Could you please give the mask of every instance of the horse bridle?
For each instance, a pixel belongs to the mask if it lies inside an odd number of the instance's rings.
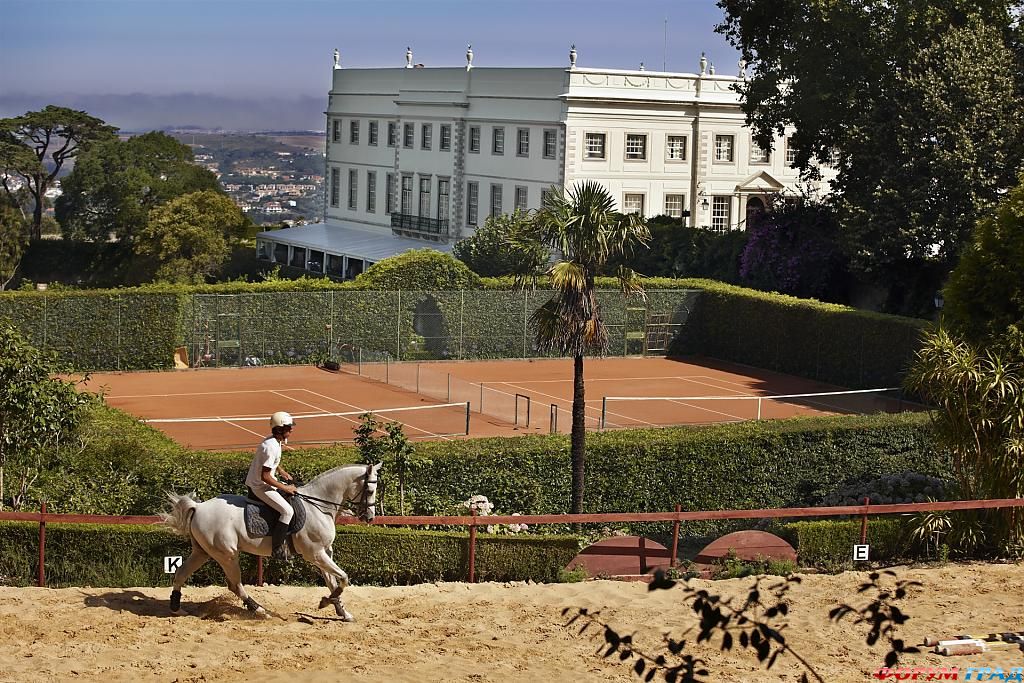
[[[347,498],[340,502],[331,501],[296,492],[295,495],[310,502],[315,507],[326,514],[335,514],[345,508],[352,510],[355,516],[367,522],[367,513],[374,506],[370,502],[370,485],[378,484],[378,479],[370,479],[373,469],[373,464],[368,464],[366,473],[363,475],[364,481],[360,498],[357,502]],[[336,510],[325,510],[320,504],[333,506]]]

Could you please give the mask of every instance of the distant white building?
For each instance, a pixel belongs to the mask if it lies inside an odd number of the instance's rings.
[[[722,232],[744,228],[749,215],[764,209],[770,194],[798,194],[798,176],[788,135],[778,137],[772,150],[761,150],[753,143],[734,85],[745,76],[742,62],[737,76],[720,76],[702,55],[698,74],[580,68],[573,48],[568,68],[485,68],[473,66],[471,49],[465,67],[420,68],[407,50],[405,68],[347,69],[335,63],[327,113],[326,193],[324,223],[258,234],[259,257],[336,276],[352,278],[373,262],[406,250],[428,246],[448,252],[456,240],[469,236],[490,215],[540,207],[543,193],[553,186],[568,188],[583,180],[594,180],[608,188],[622,212],[688,217],[688,224]],[[831,169],[823,169],[823,182],[809,191],[827,192]]]

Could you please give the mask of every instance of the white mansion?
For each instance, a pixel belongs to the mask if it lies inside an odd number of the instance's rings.
[[[744,229],[748,214],[762,210],[770,193],[797,194],[798,177],[787,137],[778,137],[772,150],[759,149],[752,141],[733,85],[746,76],[741,62],[739,76],[717,75],[702,56],[697,74],[582,68],[577,66],[574,48],[566,68],[474,68],[472,51],[467,49],[465,67],[427,68],[413,64],[412,51],[406,51],[406,68],[342,69],[336,53],[327,113],[326,203],[323,223],[259,233],[257,243],[260,258],[349,279],[376,261],[407,250],[429,246],[447,252],[491,215],[541,207],[542,194],[552,186],[569,187],[585,179],[605,185],[625,212],[688,217],[688,224],[719,231]],[[803,189],[826,192],[830,171],[824,168],[822,186]]]

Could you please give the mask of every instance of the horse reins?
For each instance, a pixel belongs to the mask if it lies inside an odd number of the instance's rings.
[[[355,501],[347,499],[340,502],[327,500],[296,491],[295,495],[310,502],[315,507],[322,512],[326,514],[336,514],[344,508],[353,509],[357,516],[364,518],[371,506],[369,501],[370,497],[369,485],[377,485],[378,479],[370,480],[370,475],[372,472],[372,465],[368,465],[366,473],[364,476],[365,480],[361,496],[359,501]],[[320,505],[330,505],[337,510],[326,510]]]

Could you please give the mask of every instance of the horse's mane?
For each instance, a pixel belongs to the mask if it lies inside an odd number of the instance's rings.
[[[366,465],[355,463],[337,466],[319,474],[307,483],[306,486],[310,486],[317,483],[340,470],[353,467],[365,468]]]

